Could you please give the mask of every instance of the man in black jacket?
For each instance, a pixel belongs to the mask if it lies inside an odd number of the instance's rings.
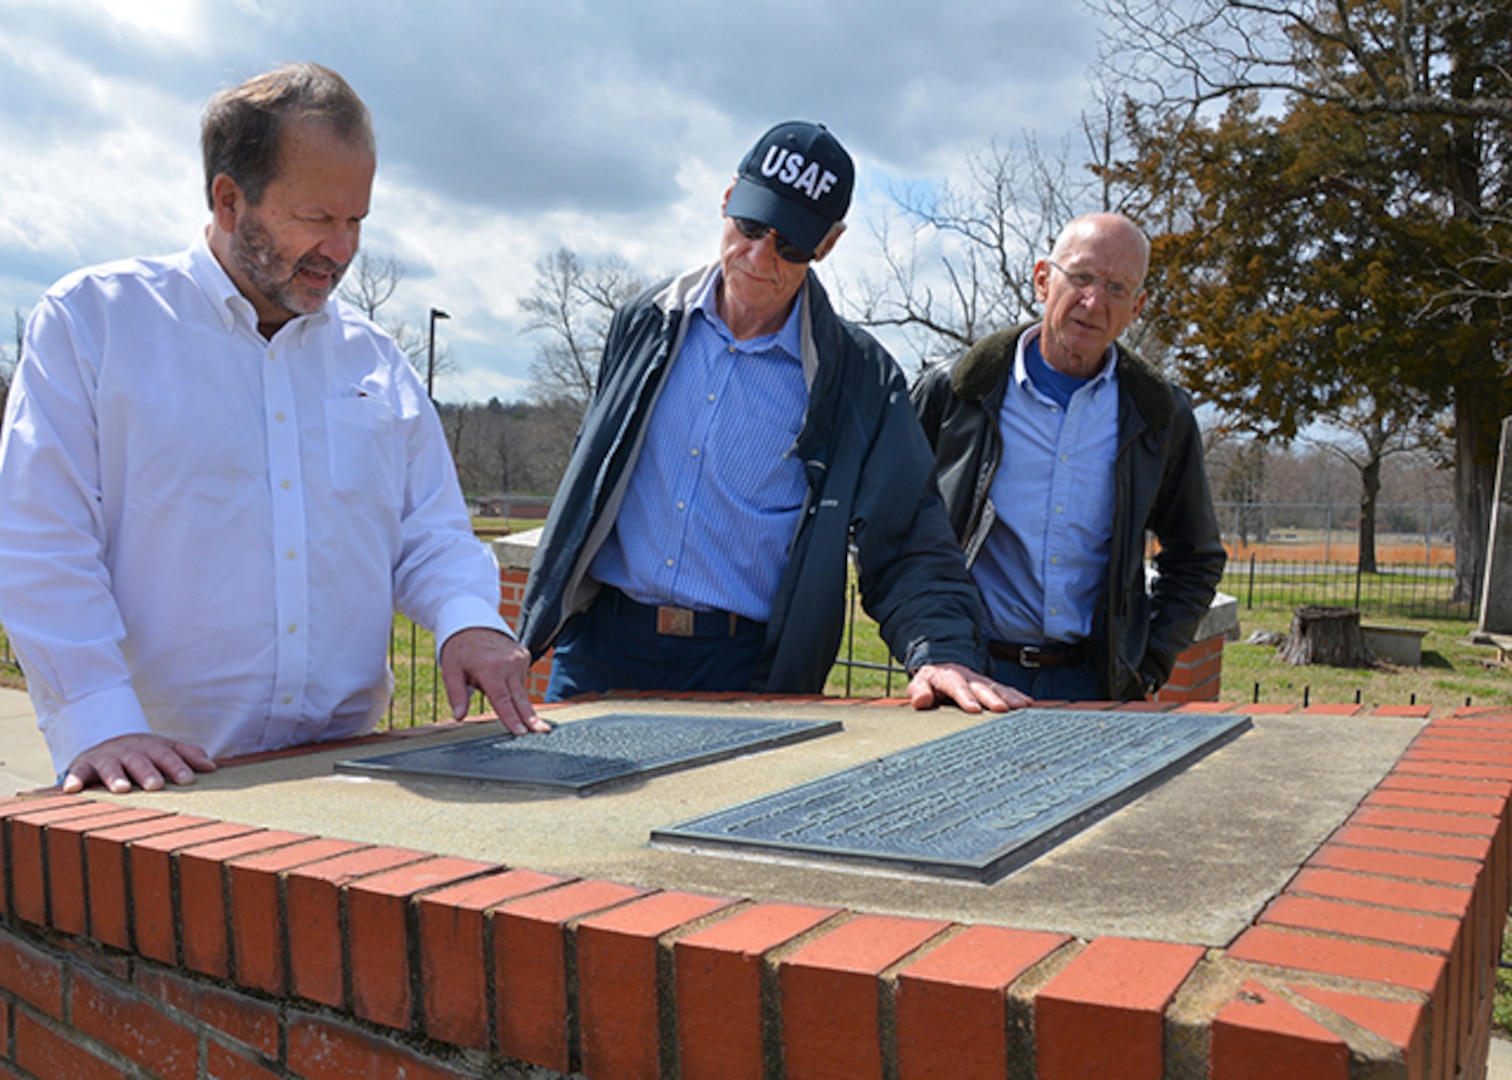
[[[908,694],[920,709],[946,698],[970,711],[1006,709],[1027,700],[977,673],[987,664],[980,607],[931,478],[931,458],[895,363],[871,337],[836,316],[809,264],[824,259],[841,234],[855,174],[848,154],[821,125],[793,121],[773,127],[746,156],[725,196],[719,261],[651,289],[619,310],[612,321],[595,391],[543,534],[522,605],[521,637],[536,657],[556,646],[548,700],[610,689],[821,691],[841,638],[848,549],[855,550],[862,599],[888,644],[913,674]]]
[[[988,615],[989,646],[997,679],[1039,699],[1138,699],[1154,693],[1167,678],[1210,603],[1226,562],[1204,470],[1200,436],[1186,395],[1116,340],[1143,309],[1150,245],[1138,227],[1119,214],[1094,214],[1072,221],[1034,272],[1036,295],[1044,308],[1043,321],[994,334],[978,342],[958,362],[929,369],[913,389],[915,407],[935,452],[939,486]],[[1159,541],[1154,589],[1147,588],[1144,555],[1146,531]]]

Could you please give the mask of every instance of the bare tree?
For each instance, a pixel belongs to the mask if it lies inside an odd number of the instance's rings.
[[[587,264],[570,248],[562,247],[536,263],[536,280],[530,294],[518,303],[529,318],[525,330],[545,332],[546,338],[537,346],[537,354],[530,367],[532,397],[543,405],[565,401],[574,405],[579,416],[592,397],[597,367],[614,310],[644,289],[646,283],[631,271],[626,260],[614,255]]]
[[[1433,431],[1425,429],[1413,413],[1391,408],[1367,394],[1331,417],[1331,421],[1350,434],[1346,440],[1309,436],[1301,440],[1321,448],[1351,466],[1358,475],[1360,485],[1359,508],[1358,566],[1362,571],[1372,573],[1378,570],[1376,554],[1377,513],[1382,483],[1382,470],[1386,459],[1394,455],[1436,449]]]
[[[995,143],[968,158],[962,184],[894,191],[893,200],[908,228],[898,237],[887,220],[873,228],[883,254],[881,279],[861,278],[854,302],[858,323],[902,328],[921,360],[957,354],[985,335],[1021,319],[1034,303],[1032,267],[1080,202],[1064,156],[1047,157],[1029,135],[1008,147]]]
[[[1119,182],[1109,167],[1119,146],[1118,101],[1099,88],[1094,111],[1083,115],[1078,151],[1069,139],[1051,154],[1029,132],[1004,145],[995,141],[967,158],[963,182],[895,191],[892,198],[907,228],[896,233],[888,220],[873,228],[882,251],[882,274],[877,278],[862,277],[846,301],[863,325],[901,327],[921,362],[959,354],[983,336],[1030,317],[1036,303],[1032,269],[1047,255],[1062,227],[1080,214],[1100,210],[1124,210],[1138,221],[1142,207],[1134,201],[1137,191]],[[1130,338],[1130,345],[1145,352],[1151,343]]]
[[[496,398],[484,405],[444,405],[441,409],[443,423],[454,446],[454,456],[461,484],[466,491],[548,495],[556,489],[570,454],[573,434],[580,414],[569,401],[541,404],[525,402],[501,402]]]
[[[407,272],[402,262],[392,256],[376,255],[361,249],[350,266],[340,289],[340,297],[383,328],[391,337],[417,370],[424,374],[429,366],[429,333],[411,327],[402,320],[382,317],[380,312],[394,297]],[[436,374],[454,373],[459,367],[447,343],[437,340],[434,370]]]
[[[1115,29],[1105,37],[1104,59],[1125,79],[1130,93],[1153,104],[1191,110],[1226,100],[1236,93],[1276,91],[1331,105],[1357,115],[1383,114],[1512,123],[1512,72],[1494,58],[1481,74],[1491,77],[1469,93],[1445,92],[1454,72],[1442,62],[1468,40],[1498,48],[1506,59],[1506,0],[1395,0],[1387,5],[1335,0],[1102,0],[1094,5],[1109,16]]]

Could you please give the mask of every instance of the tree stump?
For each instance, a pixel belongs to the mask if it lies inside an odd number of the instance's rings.
[[[1374,656],[1364,642],[1360,627],[1360,611],[1351,608],[1305,605],[1296,609],[1289,635],[1277,652],[1281,659],[1295,666],[1315,664],[1346,668],[1369,667],[1374,661]]]

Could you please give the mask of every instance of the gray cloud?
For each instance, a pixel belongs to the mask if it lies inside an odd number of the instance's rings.
[[[105,5],[96,0],[0,0],[0,225],[0,305],[28,306],[51,280],[81,263],[181,247],[203,216],[196,150],[198,113],[212,93],[284,60],[313,59],[349,78],[374,112],[380,147],[380,186],[367,242],[371,250],[401,254],[409,268],[403,302],[418,311],[442,298],[457,316],[449,328],[462,359],[521,377],[531,344],[520,336],[516,299],[528,290],[534,260],[561,243],[592,254],[618,252],[648,272],[664,272],[711,254],[718,189],[755,137],[771,123],[797,117],[824,121],[856,155],[864,182],[935,181],[960,165],[963,154],[1029,129],[1050,143],[1075,130],[1097,29],[1082,9],[1023,0],[872,0],[742,0],[738,3],[648,0],[633,5],[581,0],[434,0],[424,5],[366,0],[153,0]],[[857,228],[846,258],[860,257],[865,229]]]
[[[677,197],[673,176],[687,153],[710,154],[732,169],[748,143],[770,123],[790,117],[822,118],[862,155],[898,170],[916,168],[945,145],[1074,120],[1093,29],[1077,9],[959,0],[930,4],[762,0],[735,5],[670,2],[637,5],[439,2],[420,8],[392,8],[345,0],[321,5],[267,4],[263,16],[217,15],[215,53],[315,59],[340,69],[367,99],[377,117],[386,165],[414,182],[476,205],[523,211],[592,207],[607,212],[641,211]]]

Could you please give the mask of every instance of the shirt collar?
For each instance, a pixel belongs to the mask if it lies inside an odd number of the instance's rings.
[[[718,313],[716,300],[718,286],[722,279],[722,270],[716,267],[706,280],[702,289],[694,297],[691,309],[701,314],[720,335],[743,351],[766,351],[773,348],[779,349],[796,361],[801,359],[800,311],[806,299],[807,279],[803,284],[785,322],[777,332],[738,343]]]
[[[190,274],[210,303],[226,330],[230,332],[238,318],[256,334],[258,323],[256,309],[248,298],[243,295],[209,246],[208,228],[198,234],[189,251]],[[334,294],[317,313],[307,316],[296,316],[290,323],[300,324],[302,334],[310,327],[326,320],[330,306],[336,302]]]
[[[1021,334],[1016,343],[1013,371],[1013,379],[1020,387],[1032,389],[1033,385],[1029,377],[1025,361],[1025,348],[1028,343],[1039,338],[1043,327],[1043,321],[1030,327]],[[1109,345],[1105,353],[1105,361],[1097,375],[1087,381],[1083,389],[1116,382],[1116,343]]]

